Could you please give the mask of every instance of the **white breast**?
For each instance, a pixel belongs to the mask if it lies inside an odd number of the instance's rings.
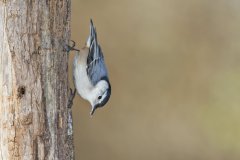
[[[91,91],[93,87],[87,75],[87,69],[86,71],[87,64],[86,66],[87,55],[83,53],[79,54],[78,51],[75,55],[73,65],[73,73],[75,86],[79,95],[83,98],[87,100],[91,97]]]

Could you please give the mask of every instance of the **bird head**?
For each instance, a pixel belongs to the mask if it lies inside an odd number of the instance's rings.
[[[91,104],[92,108],[92,109],[90,113],[90,115],[93,115],[96,109],[99,108],[103,107],[108,101],[111,95],[111,86],[108,80],[102,80],[100,81],[99,81],[93,89],[91,94],[92,96],[88,99]]]

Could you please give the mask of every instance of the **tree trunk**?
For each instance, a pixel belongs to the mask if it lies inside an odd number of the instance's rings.
[[[64,50],[64,45],[68,43],[70,35],[70,0],[0,0],[0,160],[17,159],[22,159],[27,160],[36,159],[43,160],[64,159],[68,160],[73,159],[73,143],[71,111],[67,108],[68,98],[68,56]]]

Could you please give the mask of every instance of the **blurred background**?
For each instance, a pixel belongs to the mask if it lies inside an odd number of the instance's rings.
[[[93,118],[89,117],[90,109],[90,104],[78,96],[75,97],[73,109],[75,154],[77,160],[206,160],[240,160],[240,0],[220,0],[216,1],[202,0],[103,0],[72,0],[72,39],[76,41],[79,48],[84,45],[89,33],[89,19],[92,18],[97,29],[99,41],[102,47],[109,72],[112,88],[112,96],[106,107],[96,111]],[[70,57],[70,64],[73,58],[73,53]]]

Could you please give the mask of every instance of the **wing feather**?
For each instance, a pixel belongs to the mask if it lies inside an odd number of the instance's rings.
[[[100,46],[97,41],[97,36],[96,29],[93,24],[92,19],[90,22],[90,34],[87,43],[87,47],[89,47],[89,53],[87,59],[87,74],[89,78],[93,85],[96,85],[97,82],[103,79],[106,79],[108,76],[107,69],[104,61],[104,57]]]

